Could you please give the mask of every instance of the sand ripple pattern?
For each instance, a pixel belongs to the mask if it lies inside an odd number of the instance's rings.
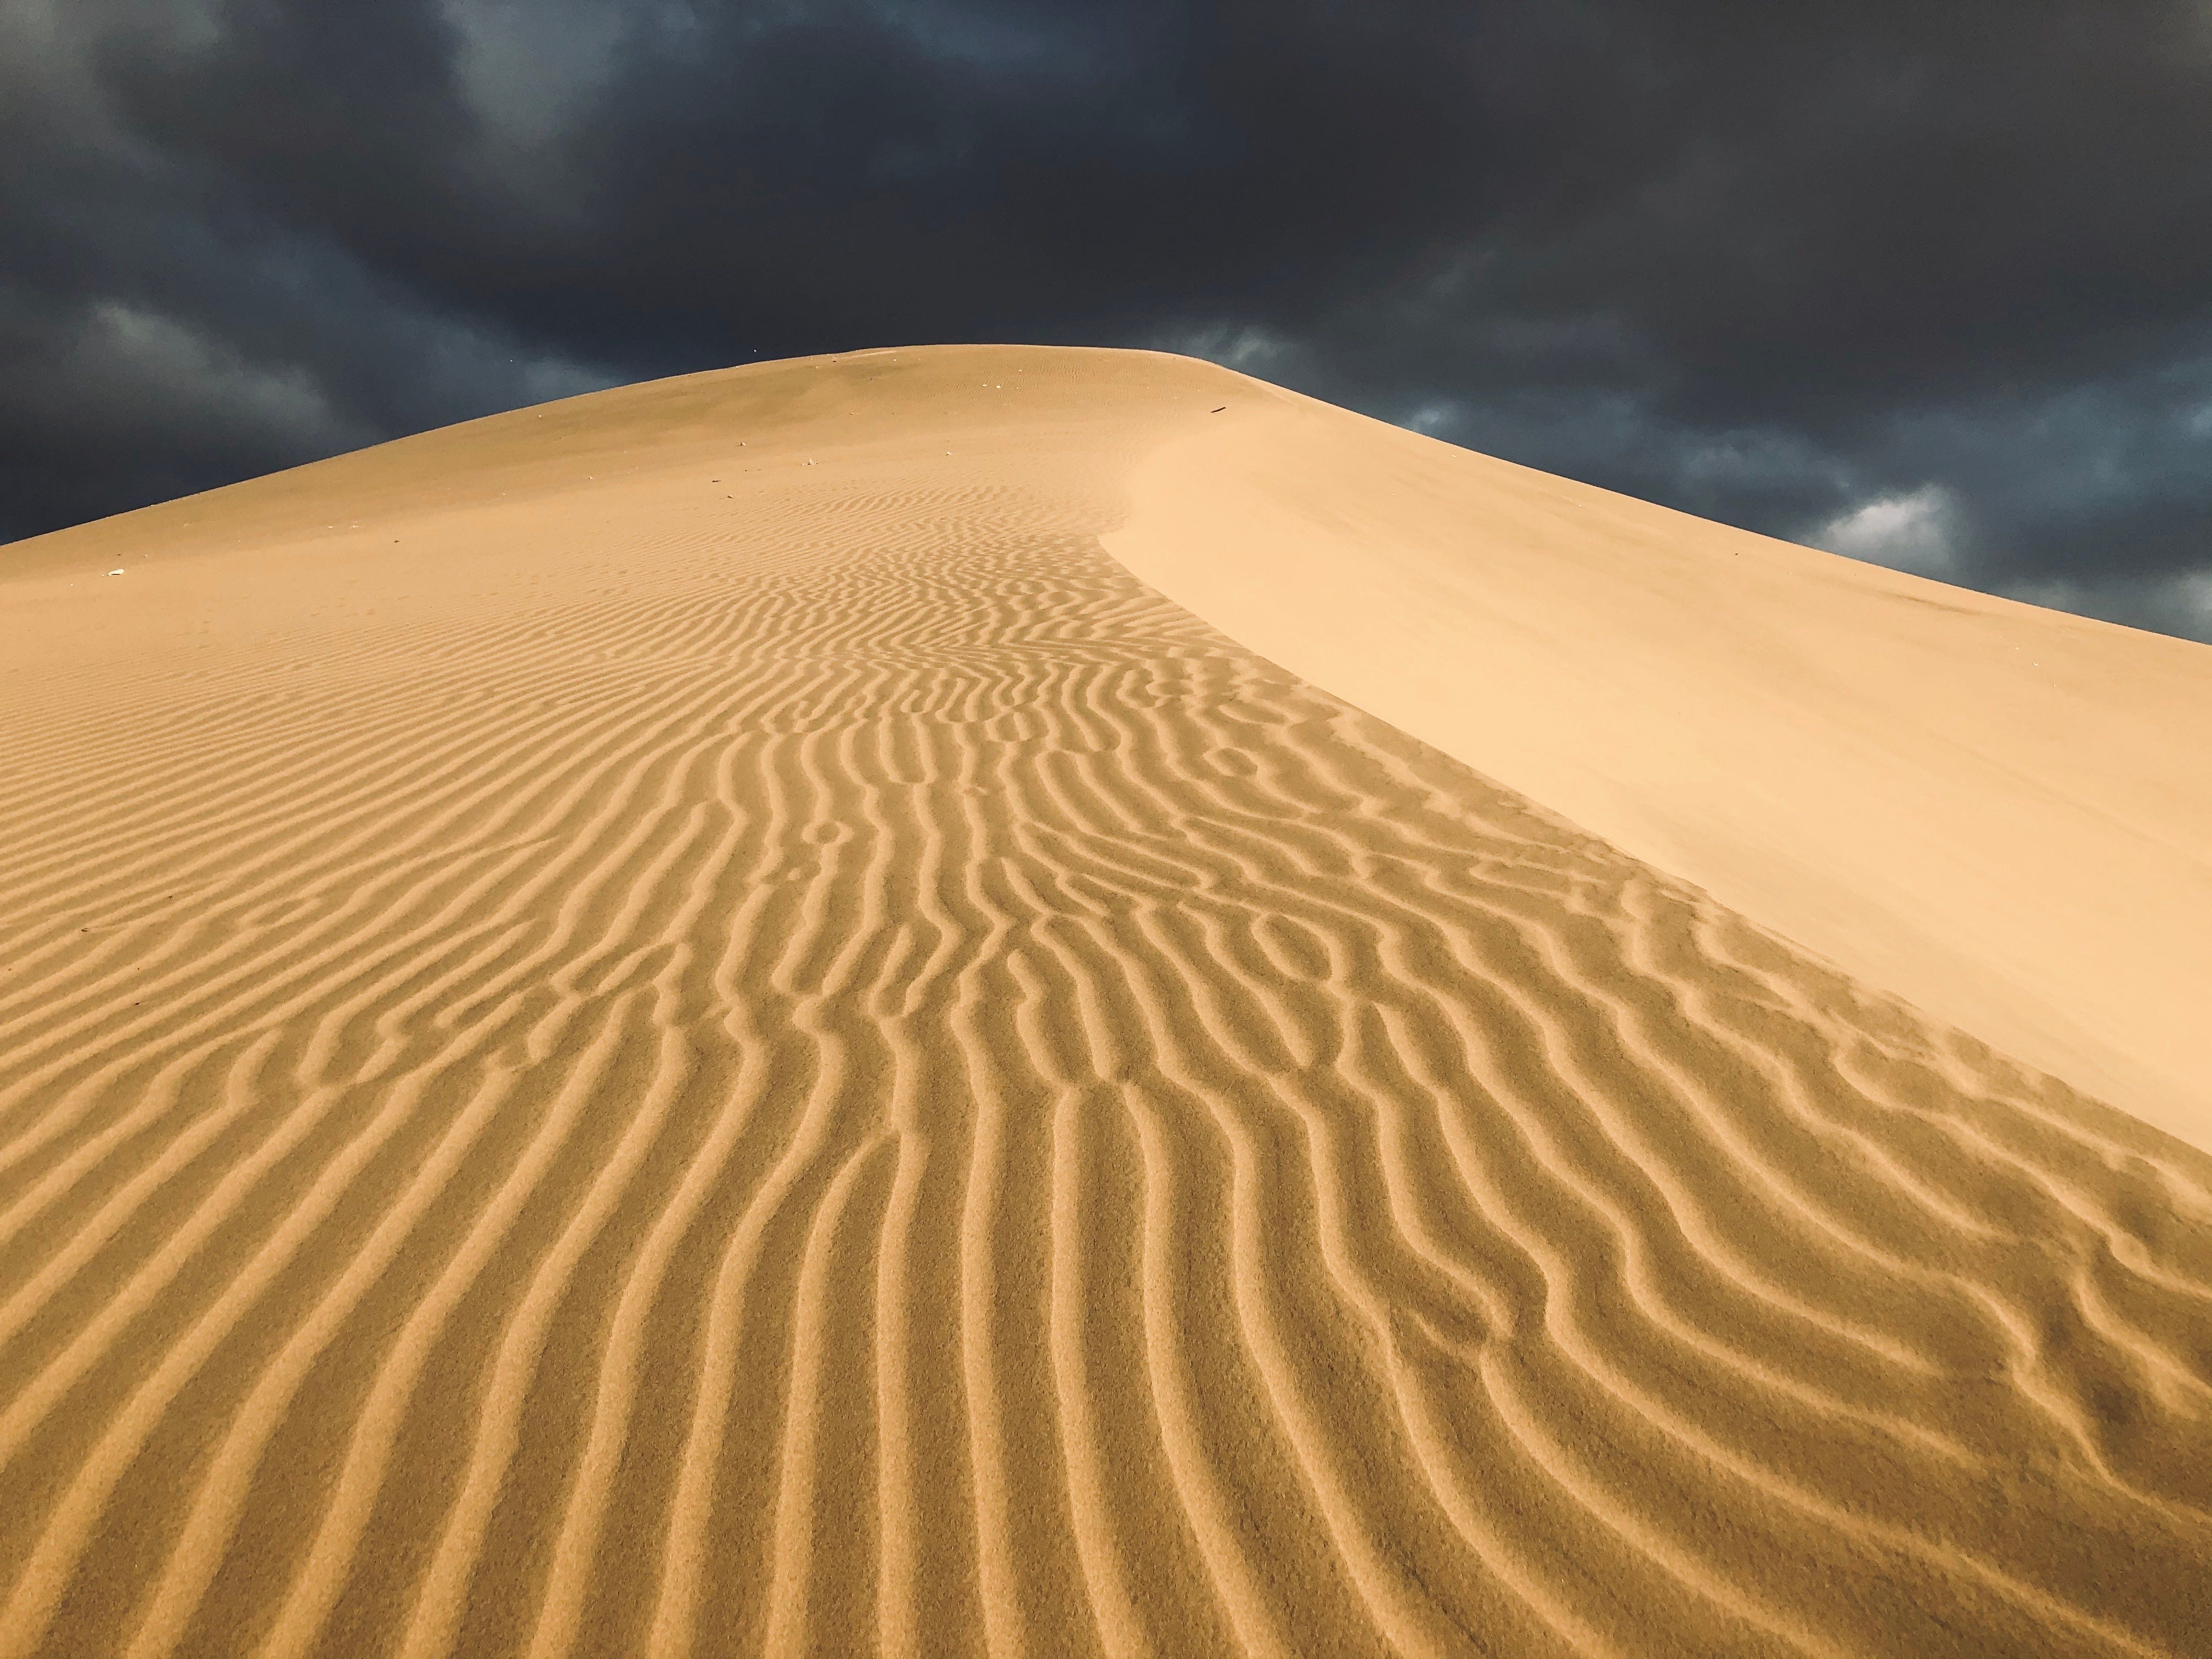
[[[353,639],[312,673],[261,652],[147,665],[83,703],[0,716],[15,773],[1,797],[0,1655],[185,1656],[848,1654],[2129,1655],[2212,1653],[2212,1162],[1885,1001],[1208,631],[1019,491],[951,488],[811,499],[639,554],[566,599]]]

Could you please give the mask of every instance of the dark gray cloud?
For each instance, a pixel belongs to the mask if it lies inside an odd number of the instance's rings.
[[[2201,0],[1973,0],[1940,8],[1895,0],[1521,0],[1490,5],[1430,0],[9,0],[0,20],[0,535],[21,535],[490,410],[648,374],[860,344],[982,338],[1151,343],[1189,349],[1490,452],[1735,522],[1983,587],[2212,640],[2212,9]]]

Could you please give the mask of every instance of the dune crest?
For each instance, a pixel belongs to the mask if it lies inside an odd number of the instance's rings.
[[[1212,626],[1107,555],[1146,526],[1145,463],[1272,420],[1275,396],[1206,367],[1139,354],[951,348],[767,365],[524,410],[3,551],[0,826],[0,1654],[170,1656],[935,1654],[2184,1655],[2200,1649],[2212,1565],[2212,1158],[1865,982]]]

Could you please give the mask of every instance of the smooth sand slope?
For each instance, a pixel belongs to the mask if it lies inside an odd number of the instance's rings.
[[[1105,543],[1137,574],[1257,651],[1810,948],[1844,969],[2210,1151],[2212,1137],[2212,649],[1975,593],[1755,536],[1464,451],[1273,388],[1246,416],[1160,447],[1131,479],[1132,514]]]
[[[1779,926],[1611,845],[1499,781],[1549,741],[1556,778],[1603,778],[1626,817],[1677,824],[1686,786],[1628,737],[1540,701],[1574,677],[1499,684],[1504,621],[1468,652],[1467,702],[1426,732],[1386,694],[1437,684],[1433,641],[1385,639],[1407,539],[1370,537],[1405,479],[1304,449],[1314,407],[1200,364],[1140,355],[952,348],[763,366],[574,399],[0,551],[0,1656],[964,1654],[2205,1655],[2212,1629],[2212,1158],[1824,959]],[[2199,783],[2036,734],[2045,768],[1960,750],[1966,793],[2011,766],[2018,813],[2074,848],[2094,840],[2053,776],[2125,775],[2107,819],[2203,877]],[[2125,681],[2078,694],[2198,718],[2212,653],[2084,629]],[[1893,582],[1735,538],[1760,604],[1838,590],[1866,651]],[[1617,522],[1543,505],[1591,630],[1630,629],[1591,574]],[[2069,1036],[2186,1103],[2172,1052],[2085,1000]],[[1906,915],[1965,984],[2003,931],[1961,904]],[[1793,727],[1917,811],[1914,737],[1883,773],[1865,728]],[[1951,622],[1898,625],[1886,672],[1926,664],[1942,629],[2056,627],[1952,595]],[[1767,853],[1800,774],[1715,782]],[[1842,904],[1855,868],[1808,825],[1796,880]],[[2190,959],[2163,910],[2103,923],[2170,969]],[[1258,589],[1332,582],[1334,643]],[[1253,514],[1284,563],[1253,568]]]

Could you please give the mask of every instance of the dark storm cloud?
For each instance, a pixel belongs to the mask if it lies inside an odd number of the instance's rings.
[[[617,379],[863,343],[978,338],[1101,341],[1189,349],[1462,442],[1721,518],[2000,591],[2212,638],[2212,12],[2199,0],[2007,0],[2006,4],[1541,3],[870,3],[358,0],[17,0],[0,15],[0,533],[23,533],[407,430]]]

